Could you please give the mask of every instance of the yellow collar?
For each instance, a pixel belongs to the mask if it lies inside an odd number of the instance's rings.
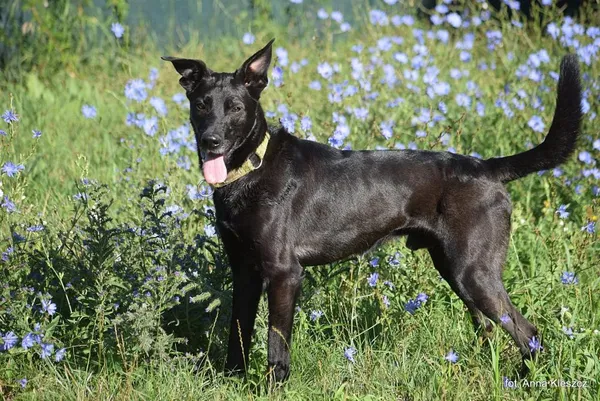
[[[246,159],[244,163],[240,167],[229,172],[225,181],[221,183],[211,185],[216,188],[220,188],[229,184],[241,178],[251,172],[261,167],[267,148],[270,137],[269,133],[265,131],[265,136],[262,142],[254,152],[260,160],[259,165],[255,167],[250,160],[250,158]]]

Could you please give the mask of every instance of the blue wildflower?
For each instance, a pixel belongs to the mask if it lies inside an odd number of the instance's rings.
[[[449,14],[446,17],[447,22],[453,27],[456,28],[460,28],[462,24],[462,18],[457,13],[453,12]]]
[[[451,89],[449,84],[446,82],[441,81],[443,82],[436,82],[432,87],[435,94],[439,96],[445,96],[449,94]]]
[[[531,351],[534,352],[540,351],[544,349],[543,348],[539,339],[535,336],[531,338],[528,344]]]
[[[168,112],[167,107],[165,102],[162,98],[156,97],[152,97],[149,102],[160,116],[166,116]]]
[[[370,21],[372,25],[385,26],[389,24],[389,20],[387,15],[384,11],[375,9],[371,10],[370,9],[369,15]]]
[[[294,133],[297,117],[295,114],[289,113],[280,118],[280,122],[286,131],[290,133]]]
[[[356,349],[353,347],[347,347],[344,352],[344,355],[349,362],[355,363],[354,355],[356,354]]]
[[[10,258],[10,255],[14,253],[14,247],[8,247],[2,254],[0,258],[1,261],[4,262],[8,262]]]
[[[43,300],[41,301],[42,305],[42,310],[50,315],[52,315],[56,312],[57,308],[56,304],[52,302],[49,300]]]
[[[152,118],[148,118],[144,120],[142,127],[147,136],[154,136],[158,130],[158,118],[155,116],[150,117]]]
[[[36,138],[38,138],[42,136],[42,132],[39,130],[32,130],[33,136],[31,137]]]
[[[379,276],[379,273],[375,272],[368,277],[368,282],[369,286],[374,287],[376,286]]]
[[[477,102],[476,105],[476,111],[478,115],[483,117],[485,114],[485,106],[483,103],[479,102]]]
[[[329,18],[329,15],[325,9],[322,8],[317,11],[317,17],[322,20],[325,19]]]
[[[204,228],[204,232],[207,237],[212,237],[216,235],[216,230],[214,226],[213,225],[207,224]]]
[[[312,128],[312,122],[310,118],[311,117],[305,116],[303,118],[302,116],[300,123],[300,127],[302,131],[307,132],[311,130]]]
[[[24,170],[24,165],[20,164],[15,164],[9,161],[10,162],[5,162],[1,170],[9,177],[13,177],[17,175],[20,171]]]
[[[21,242],[25,241],[25,237],[16,232],[14,232],[12,233],[13,241],[16,242]]]
[[[586,151],[581,151],[578,156],[578,159],[582,162],[586,164],[595,164],[595,161],[592,156],[590,152]]]
[[[279,66],[278,65],[273,68],[272,73],[273,83],[275,87],[279,87],[284,84],[283,83],[283,69]]]
[[[573,329],[569,327],[563,326],[562,329],[563,333],[569,337],[571,339],[573,339],[574,338]]]
[[[338,23],[342,23],[343,21],[343,14],[340,12],[335,10],[331,12],[330,17],[333,20]]]
[[[186,99],[186,97],[184,93],[176,93],[176,94],[172,96],[172,100],[176,103],[178,104],[182,104]]]
[[[58,350],[55,355],[55,362],[61,362],[64,358],[66,353],[66,349],[64,348],[62,348]]]
[[[410,299],[405,305],[404,309],[409,313],[412,315],[416,312],[417,309],[421,306],[419,302],[416,300]]]
[[[95,107],[91,105],[86,104],[82,106],[81,111],[84,117],[88,119],[92,119],[96,117],[97,115],[97,111]]]
[[[248,32],[247,32],[243,35],[242,40],[242,42],[247,45],[251,45],[252,44],[255,42],[255,37],[252,33]]]
[[[547,25],[546,30],[549,35],[554,39],[557,39],[560,34],[560,29],[556,23],[552,22],[551,23]]]
[[[460,93],[455,96],[455,100],[457,104],[458,105],[462,107],[469,108],[471,104],[471,97],[463,93]]]
[[[27,228],[26,231],[31,232],[39,232],[44,230],[46,228],[42,225],[34,225]]]
[[[518,11],[519,9],[520,11],[520,5],[519,1],[515,0],[504,0],[504,3],[507,4],[510,9]]]
[[[21,388],[25,388],[28,382],[28,379],[26,378],[21,378],[23,379],[18,380],[19,385],[20,383]]]
[[[399,62],[403,64],[409,63],[408,62],[409,60],[407,55],[405,53],[399,52],[394,54],[394,59]]]
[[[450,36],[449,32],[446,30],[441,29],[436,32],[436,38],[441,42],[445,44],[447,44],[449,40]]]
[[[80,200],[87,201],[88,199],[88,195],[85,193],[78,193],[74,195],[73,194],[73,199],[76,200]]]
[[[120,23],[116,22],[111,24],[111,30],[116,38],[118,39],[122,37],[125,31],[124,27],[120,24]]]
[[[45,343],[40,343],[42,351],[41,354],[41,358],[44,359],[52,355],[53,349],[54,351],[54,346],[53,344]]]
[[[352,111],[353,115],[359,120],[364,121],[367,119],[369,112],[367,108],[362,108],[358,107],[360,108],[354,108]]]
[[[393,135],[393,130],[394,122],[391,120],[387,120],[389,121],[384,121],[380,123],[380,127],[381,133],[385,138],[389,140]]]
[[[528,126],[536,132],[544,132],[545,130],[545,126],[543,121],[541,117],[537,116],[532,116],[530,120],[528,122]]]
[[[403,25],[410,26],[414,25],[414,23],[415,21],[413,16],[409,15],[403,15],[400,20]]]
[[[286,67],[287,66],[289,61],[288,57],[288,53],[286,49],[282,47],[275,48],[275,52],[277,59],[278,64],[284,67]]]
[[[3,342],[1,349],[4,351],[6,351],[12,348],[17,344],[18,340],[18,338],[12,330],[1,337]]]
[[[149,74],[149,80],[151,81],[155,81],[157,80],[159,76],[159,72],[157,68],[151,68]]]
[[[38,334],[32,333],[30,332],[23,337],[21,344],[22,348],[26,350],[32,347],[38,342],[39,342],[41,338]]]
[[[451,349],[445,357],[444,359],[452,363],[453,364],[457,363],[459,356],[455,351]]]
[[[567,209],[568,205],[561,204],[559,207],[556,211],[556,213],[560,215],[558,216],[562,219],[568,218],[570,214],[566,209]]]
[[[383,282],[383,285],[385,285],[389,287],[389,288],[393,290],[395,287],[393,283],[391,281],[387,280]]]
[[[578,284],[578,278],[576,277],[574,272],[570,272],[564,271],[561,277],[561,280],[562,284],[566,285],[573,284]]]
[[[134,101],[140,102],[144,101],[147,97],[147,84],[141,79],[130,79],[126,84],[124,93],[127,98],[131,100],[136,100]]]
[[[313,310],[312,312],[311,310],[310,319],[313,321],[317,321],[324,313],[320,310]]]
[[[183,155],[178,158],[176,162],[177,166],[184,170],[189,171],[191,168],[191,162],[190,158],[186,155]]]
[[[19,118],[17,114],[12,110],[6,110],[1,116],[4,121],[9,124],[10,124],[13,122],[18,122],[19,120]]]
[[[590,222],[583,226],[581,230],[584,231],[585,231],[590,234],[596,233],[595,232],[595,222]]]
[[[334,73],[333,68],[329,63],[325,62],[318,64],[317,68],[317,72],[324,78],[326,79],[330,79]]]

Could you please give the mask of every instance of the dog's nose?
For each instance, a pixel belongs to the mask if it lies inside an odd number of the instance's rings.
[[[222,143],[221,138],[215,135],[208,135],[202,137],[202,147],[206,149],[207,150],[214,150],[220,147]]]

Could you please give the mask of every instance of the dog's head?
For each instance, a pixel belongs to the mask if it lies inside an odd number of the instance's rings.
[[[273,39],[265,47],[246,60],[239,69],[232,73],[217,73],[209,69],[203,61],[170,57],[162,57],[163,60],[170,61],[181,76],[179,82],[185,90],[190,103],[190,120],[194,129],[204,175],[207,182],[213,184],[225,181],[227,174],[227,168],[235,151],[242,147],[254,130],[259,119],[265,120],[258,102],[262,91],[268,84],[267,72],[271,62]]]

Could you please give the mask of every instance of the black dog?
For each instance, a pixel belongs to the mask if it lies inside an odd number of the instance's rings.
[[[501,280],[510,231],[511,201],[503,184],[538,171],[555,167],[566,160],[573,151],[578,136],[581,117],[581,89],[576,56],[569,55],[562,59],[556,110],[549,133],[541,145],[513,156],[484,160],[443,152],[419,151],[344,151],[293,136],[281,128],[268,127],[258,98],[268,82],[267,74],[271,59],[271,41],[233,73],[213,73],[202,61],[167,57],[181,76],[180,81],[190,102],[190,120],[195,132],[200,161],[206,181],[216,187],[214,196],[217,224],[233,273],[233,307],[226,370],[244,370],[250,347],[251,336],[263,285],[267,287],[269,314],[268,362],[271,373],[278,382],[289,376],[291,334],[295,302],[301,286],[304,266],[327,264],[368,250],[381,241],[395,236],[408,235],[407,246],[412,249],[427,248],[438,271],[470,310],[475,322],[487,330],[491,329],[490,319],[503,327],[514,339],[525,359],[533,355],[529,343],[538,330],[518,312],[512,304]]]

